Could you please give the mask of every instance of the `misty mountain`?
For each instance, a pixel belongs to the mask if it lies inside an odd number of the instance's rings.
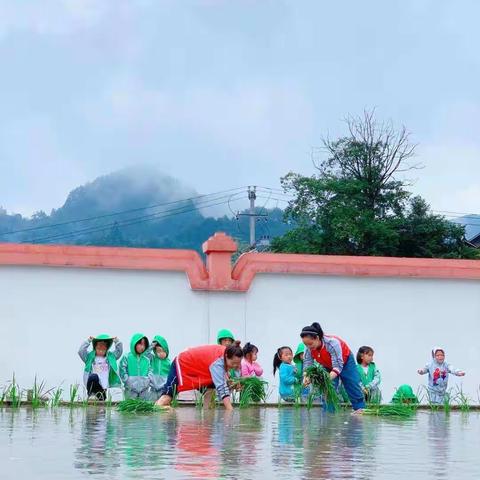
[[[11,215],[0,208],[0,241],[37,243],[172,248],[188,248],[200,250],[202,242],[217,231],[223,231],[234,237],[243,247],[249,241],[248,216],[235,216],[229,202],[240,199],[246,201],[236,203],[245,206],[247,201],[246,193],[242,190],[203,196],[177,179],[165,175],[155,168],[142,166],[123,169],[98,178],[71,191],[63,205],[47,214],[41,210],[28,218],[15,214]],[[262,217],[257,220],[257,238],[282,235],[290,228],[283,221],[283,211],[277,208],[271,210],[259,208]]]

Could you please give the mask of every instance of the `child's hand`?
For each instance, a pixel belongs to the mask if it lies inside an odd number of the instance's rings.
[[[465,376],[465,372],[461,371],[463,372],[458,372],[458,374],[457,375],[462,377]]]
[[[118,342],[118,337],[114,336],[116,337],[113,337],[112,341],[113,339],[113,342],[117,343],[115,342]]]
[[[422,369],[418,369],[417,372],[418,374],[422,375],[423,374],[423,370]]]
[[[303,380],[303,386],[305,387],[309,386],[311,382],[309,377],[305,376]]]
[[[91,341],[95,338],[93,336],[89,336],[88,339],[89,342],[93,342]]]

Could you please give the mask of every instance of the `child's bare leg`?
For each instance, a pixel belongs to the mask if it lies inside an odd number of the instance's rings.
[[[172,401],[172,397],[171,397],[168,395],[163,395],[156,401],[156,405],[158,406],[165,407],[171,406],[170,405]]]

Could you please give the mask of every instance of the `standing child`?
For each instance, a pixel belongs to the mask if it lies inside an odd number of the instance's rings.
[[[363,346],[359,348],[356,356],[357,364],[357,369],[359,373],[363,391],[367,402],[380,403],[381,401],[381,392],[379,388],[379,385],[381,381],[381,377],[380,372],[373,361],[374,350],[368,346]]]
[[[259,363],[257,362],[258,348],[254,345],[248,342],[247,342],[243,348],[243,352],[244,356],[241,362],[241,377],[248,377],[252,376],[261,377],[263,374],[263,370]]]
[[[165,382],[169,372],[171,364],[169,357],[169,347],[165,338],[157,334],[153,339],[150,347],[147,351],[146,356],[150,359],[152,372],[151,379],[151,399],[156,401],[160,396],[160,392],[162,387]]]
[[[435,347],[432,351],[432,361],[423,368],[417,371],[421,375],[428,373],[429,377],[428,388],[429,399],[431,403],[439,404],[443,403],[448,384],[448,375],[451,374],[458,376],[464,376],[465,372],[456,369],[445,361],[445,352],[443,348],[439,347]]]
[[[149,358],[145,354],[149,344],[147,337],[141,333],[137,333],[132,336],[130,344],[130,352],[121,359],[120,366],[120,375],[125,387],[125,398],[136,398],[147,399],[149,389],[151,382],[151,366]]]
[[[81,344],[78,353],[80,357],[85,364],[84,375],[84,382],[88,396],[94,396],[98,399],[104,401],[106,398],[106,393],[107,389],[112,387],[121,386],[120,378],[118,373],[117,360],[121,357],[123,350],[122,344],[117,337],[112,337],[106,334],[101,334],[94,337],[90,336],[86,341]],[[113,353],[109,351],[113,343],[115,343],[115,349]],[[88,351],[90,343],[92,343],[92,351]]]
[[[273,374],[275,374],[278,368],[280,380],[279,389],[279,394],[282,399],[287,402],[295,402],[295,386],[300,384],[300,382],[296,376],[297,371],[295,365],[292,363],[293,359],[293,353],[291,348],[287,346],[279,347],[273,359]]]

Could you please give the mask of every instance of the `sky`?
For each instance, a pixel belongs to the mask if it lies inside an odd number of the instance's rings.
[[[480,212],[480,14],[479,0],[345,0],[336,2],[291,0],[130,0],[0,0],[0,204],[10,212],[26,214],[61,206],[70,190],[98,176],[130,165],[151,164],[203,194],[249,184],[278,187],[280,177],[290,171],[314,174],[310,153],[328,136],[334,138],[345,133],[344,116],[375,108],[379,120],[391,120],[397,128],[405,125],[418,145],[416,160],[425,167],[410,174],[413,191],[425,197],[437,211]]]

